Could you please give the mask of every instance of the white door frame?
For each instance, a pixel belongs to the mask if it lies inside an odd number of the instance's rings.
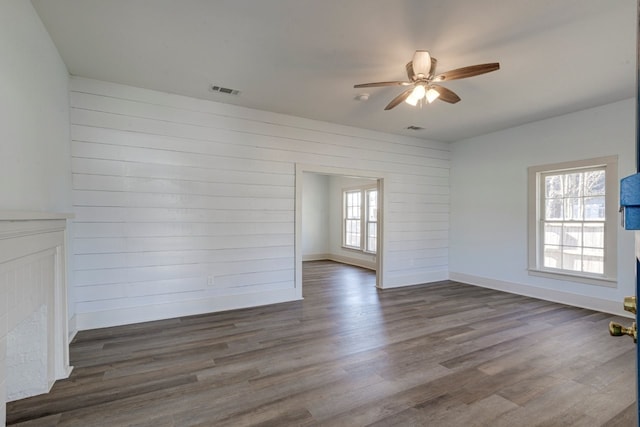
[[[377,179],[378,189],[378,233],[376,259],[376,286],[383,289],[384,279],[384,262],[385,248],[384,243],[385,217],[385,213],[387,209],[387,200],[384,189],[385,181],[389,177],[384,173],[364,170],[354,169],[296,163],[295,194],[295,277],[296,299],[302,299],[302,209],[303,181],[303,173],[314,173],[324,175],[347,176],[347,177]]]

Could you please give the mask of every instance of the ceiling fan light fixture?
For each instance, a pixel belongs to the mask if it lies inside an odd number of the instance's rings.
[[[437,99],[440,95],[440,93],[436,90],[433,88],[429,88],[426,92],[425,96],[428,103],[431,103]]]
[[[496,62],[492,63],[478,64],[450,70],[443,73],[436,74],[437,60],[430,55],[427,50],[416,50],[412,60],[405,64],[408,81],[384,81],[354,85],[354,88],[397,86],[410,86],[386,104],[385,111],[393,109],[404,101],[408,104],[414,106],[422,106],[424,102],[431,103],[437,99],[454,105],[462,99],[452,90],[435,83],[437,82],[467,78],[495,71],[500,69],[500,64]]]
[[[429,52],[425,50],[417,50],[414,55],[412,60],[413,68],[416,77],[420,78],[424,78],[429,75],[431,68],[431,58]]]
[[[416,106],[419,101],[424,98],[426,91],[425,87],[420,84],[415,86],[415,87],[411,93],[407,98],[405,101],[408,105]]]

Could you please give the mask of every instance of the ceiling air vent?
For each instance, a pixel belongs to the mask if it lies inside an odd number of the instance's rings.
[[[238,90],[223,87],[215,85],[210,85],[209,90],[212,92],[216,92],[233,95],[239,95],[240,91]]]
[[[406,127],[406,129],[411,130],[417,131],[419,130],[423,130],[424,128],[418,126],[414,126],[413,125]]]

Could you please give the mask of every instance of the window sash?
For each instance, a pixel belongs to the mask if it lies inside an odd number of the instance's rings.
[[[550,278],[574,281],[579,283],[612,287],[616,287],[617,259],[617,200],[618,186],[617,155],[601,158],[530,167],[528,171],[529,179],[529,256],[528,269],[530,274]],[[581,180],[586,186],[580,187],[563,187],[561,192],[549,193],[549,189],[545,186],[545,177],[574,175],[566,179]],[[549,215],[547,202],[553,199],[558,206],[558,199],[562,199],[561,204],[568,204],[568,212],[559,212],[557,205],[555,215]],[[590,173],[604,170],[604,184],[597,174]],[[554,228],[554,232],[545,234],[545,228],[548,232],[550,227]],[[590,181],[586,182],[584,177],[588,177]],[[556,260],[549,263],[551,257]]]
[[[366,252],[376,253],[377,249],[377,230],[378,194],[377,189],[365,190],[366,198],[366,202],[365,239],[366,241],[364,246]]]
[[[540,232],[541,236],[541,251],[542,269],[565,271],[571,273],[604,276],[605,254],[605,222],[555,221],[541,220]],[[551,228],[557,228],[554,234]],[[594,231],[601,228],[602,232]],[[596,234],[595,237],[588,234]],[[602,237],[596,236],[601,233]]]
[[[539,204],[540,217],[539,236],[539,267],[544,270],[556,270],[573,274],[584,274],[604,277],[605,252],[604,241],[606,214],[606,186],[601,190],[597,184],[595,192],[588,190],[588,178],[602,176],[603,185],[606,178],[606,167],[595,167],[564,170],[540,173],[539,178],[540,197]],[[603,246],[599,248],[591,248],[585,245],[584,233],[585,225],[591,228],[595,225],[601,225]],[[587,201],[597,197],[604,205],[600,214],[603,218],[589,219],[585,212]],[[553,228],[557,229],[557,236],[554,236]]]
[[[362,240],[361,224],[362,210],[362,190],[352,190],[350,191],[344,191],[344,198],[343,243],[345,247],[361,250]]]

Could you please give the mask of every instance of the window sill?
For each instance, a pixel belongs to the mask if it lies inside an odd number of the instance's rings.
[[[607,287],[612,288],[617,288],[617,281],[616,279],[601,277],[585,276],[556,271],[533,269],[528,270],[529,275],[534,276],[548,278],[558,280],[562,280],[575,282],[583,284]]]

